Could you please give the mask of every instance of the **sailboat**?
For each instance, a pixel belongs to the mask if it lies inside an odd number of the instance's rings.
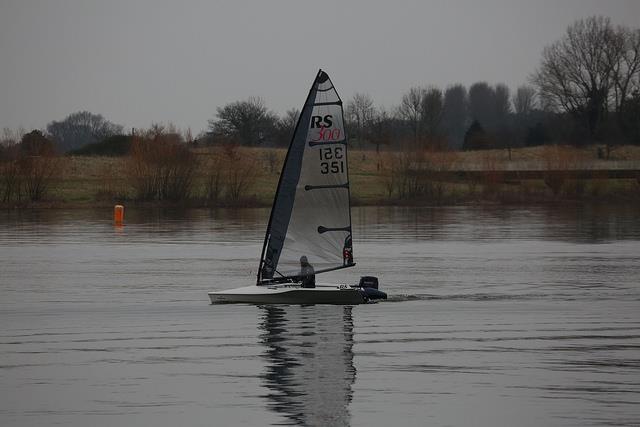
[[[361,277],[357,284],[315,284],[315,275],[354,266],[347,152],[347,140],[345,130],[342,102],[327,73],[319,69],[300,114],[284,163],[267,227],[255,285],[209,293],[211,303],[358,304],[386,298],[386,294],[378,290],[378,278],[371,276]]]

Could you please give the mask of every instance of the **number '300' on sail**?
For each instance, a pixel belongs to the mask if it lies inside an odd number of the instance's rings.
[[[327,74],[320,69],[315,79],[298,120],[281,173],[267,229],[258,272],[258,284],[271,283],[295,277],[300,274],[300,258],[305,256],[317,273],[353,266],[352,232],[350,208],[350,194],[347,155],[347,137],[345,131],[342,101]]]

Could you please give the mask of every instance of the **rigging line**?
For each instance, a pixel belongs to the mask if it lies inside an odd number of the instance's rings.
[[[328,272],[355,266],[356,264],[357,263],[353,262],[352,263],[340,265],[339,266],[323,269],[315,270],[316,275]],[[298,275],[294,275],[290,276],[283,276],[282,278],[272,279],[273,280],[277,282],[275,283],[279,283],[280,280],[285,279],[289,280],[295,283],[296,279],[296,278],[301,277]]]
[[[269,265],[272,269],[273,267],[274,272],[278,274],[283,278],[287,278],[287,276],[285,276],[281,273],[275,268],[274,268],[272,263],[267,260],[263,260],[263,263]]]
[[[276,269],[274,267],[274,272],[278,273],[282,278],[287,278],[287,276],[286,276],[281,273]]]

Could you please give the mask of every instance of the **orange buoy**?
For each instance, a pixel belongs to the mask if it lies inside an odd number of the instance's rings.
[[[114,223],[117,225],[122,225],[124,220],[124,206],[122,205],[115,205],[114,210]]]

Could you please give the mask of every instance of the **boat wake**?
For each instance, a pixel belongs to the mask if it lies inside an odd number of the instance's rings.
[[[476,293],[470,293],[468,294],[452,294],[446,295],[424,294],[388,294],[387,302],[427,301],[431,300],[452,301],[503,301],[526,300],[545,300],[551,298],[557,300],[576,300],[575,295],[570,295],[542,293],[518,294],[498,294]]]

